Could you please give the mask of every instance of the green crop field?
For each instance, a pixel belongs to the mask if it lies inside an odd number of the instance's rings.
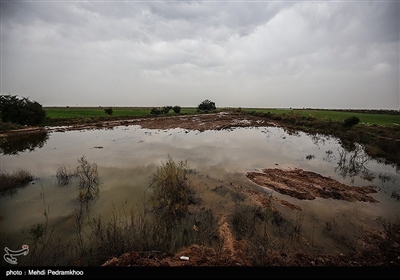
[[[60,119],[71,118],[94,117],[99,116],[107,116],[103,108],[97,107],[43,107],[46,112],[47,116],[51,119],[62,118]],[[120,117],[139,116],[143,116],[150,115],[150,111],[153,107],[113,107],[113,112],[112,116]],[[196,112],[196,108],[186,108],[181,108],[181,114],[192,114]],[[174,113],[171,109],[169,115],[174,115]]]
[[[302,115],[310,115],[322,119],[328,119],[342,121],[349,117],[354,116],[358,117],[360,119],[360,123],[381,125],[388,126],[393,126],[400,125],[400,115],[391,115],[381,114],[363,113],[353,112],[341,111],[319,110],[301,110]]]
[[[258,108],[242,108],[242,112],[252,112],[252,111],[265,113],[269,112],[273,114],[300,114],[304,116],[311,116],[319,119],[326,120],[330,119],[334,121],[342,121],[349,117],[354,116],[358,117],[363,124],[372,124],[388,126],[400,126],[400,115],[381,114],[373,113],[365,113],[344,111],[326,110],[298,109],[292,109]],[[43,107],[47,115],[51,119],[58,119],[79,118],[103,116],[107,116],[103,108],[99,107]],[[113,107],[113,112],[112,116],[117,117],[133,117],[148,116],[152,107]],[[181,114],[196,114],[196,108],[194,107],[181,107]],[[172,109],[168,115],[175,115]],[[219,108],[218,111],[224,110],[223,108]]]
[[[343,121],[347,118],[352,116],[356,116],[360,119],[360,123],[372,125],[372,124],[388,126],[400,126],[400,115],[381,114],[373,113],[364,113],[344,111],[326,110],[299,109],[292,110],[290,109],[278,109],[248,108],[244,108],[243,111],[249,112],[253,111],[266,113],[269,112],[273,114],[288,114],[292,113],[296,114],[300,114],[304,116],[310,116],[315,117],[319,119],[326,120],[330,119],[333,121]]]

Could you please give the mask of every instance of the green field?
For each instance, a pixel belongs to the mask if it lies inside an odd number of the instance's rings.
[[[360,123],[381,125],[388,126],[395,126],[400,125],[400,115],[373,114],[367,113],[333,111],[305,110],[301,110],[303,115],[308,115],[326,120],[328,119],[342,121],[349,117],[354,116],[358,117],[360,119]]]
[[[330,110],[295,109],[294,110],[288,109],[260,108],[242,108],[242,112],[252,112],[252,111],[265,113],[269,112],[273,114],[300,114],[303,116],[311,116],[319,119],[326,120],[330,119],[334,121],[342,121],[349,117],[354,116],[358,117],[360,119],[360,123],[372,125],[373,124],[387,126],[400,126],[400,115],[381,114],[373,113],[366,113]],[[90,117],[107,116],[103,109],[99,107],[43,107],[50,119],[57,119],[80,118]],[[113,117],[133,117],[148,116],[152,107],[113,107]],[[182,107],[181,114],[196,114],[196,107]],[[175,115],[172,109],[168,115]],[[224,110],[223,108],[219,108],[218,111]]]
[[[263,112],[265,113],[270,112],[274,114],[300,114],[303,116],[310,116],[315,117],[322,120],[343,121],[347,118],[352,116],[356,116],[360,119],[360,123],[372,125],[373,124],[387,126],[400,126],[400,115],[379,114],[375,113],[364,113],[343,111],[327,110],[296,109],[292,110],[288,109],[263,109],[259,108],[253,109],[242,108],[243,111],[248,112],[254,111],[259,112]]]
[[[46,112],[47,116],[51,119],[62,118],[60,119],[71,118],[93,117],[100,116],[107,116],[103,109],[99,107],[43,107]],[[150,111],[153,107],[113,107],[113,112],[112,116],[121,117],[125,117],[134,116],[132,117],[150,115]],[[192,114],[196,112],[196,108],[182,108],[180,114]],[[174,115],[174,113],[171,109],[169,115]]]

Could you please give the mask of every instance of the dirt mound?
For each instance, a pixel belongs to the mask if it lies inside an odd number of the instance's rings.
[[[312,200],[318,197],[323,198],[330,198],[352,202],[356,201],[369,202],[379,202],[368,194],[377,192],[373,186],[363,186],[359,187],[349,186],[333,179],[316,173],[299,169],[295,169],[283,170],[275,168],[271,169],[263,169],[263,172],[248,172],[246,175],[250,180],[259,185],[267,187],[280,193],[294,197],[303,200]]]

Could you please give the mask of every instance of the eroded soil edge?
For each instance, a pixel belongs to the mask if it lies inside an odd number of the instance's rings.
[[[325,177],[319,174],[313,172],[295,168],[295,169],[282,170],[275,168],[270,168],[268,169],[263,169],[262,172],[248,172],[246,175],[250,180],[257,184],[274,190],[282,194],[287,195],[304,200],[312,200],[318,197],[327,199],[330,198],[352,202],[356,201],[367,202],[379,202],[368,194],[372,193],[376,193],[375,186],[363,186],[359,187],[346,185],[329,177]]]

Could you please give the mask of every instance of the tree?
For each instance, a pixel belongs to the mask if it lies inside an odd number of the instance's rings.
[[[198,110],[203,111],[211,111],[216,110],[216,108],[215,103],[207,99],[203,101],[201,101],[203,102],[198,105]]]
[[[0,106],[1,118],[3,122],[11,122],[23,125],[36,125],[40,124],[44,121],[46,117],[46,113],[42,107],[42,105],[35,101],[32,101],[27,98],[23,97],[19,97],[16,95],[0,95]]]

